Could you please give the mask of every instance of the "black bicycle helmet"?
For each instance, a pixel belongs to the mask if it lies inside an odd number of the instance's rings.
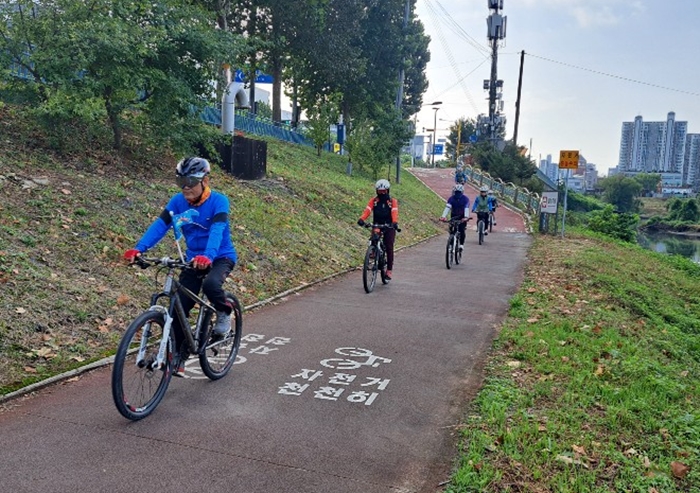
[[[191,176],[199,178],[202,178],[210,173],[210,164],[206,159],[198,157],[186,157],[177,164],[176,170],[177,176]]]

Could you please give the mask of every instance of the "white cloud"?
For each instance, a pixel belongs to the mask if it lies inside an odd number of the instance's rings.
[[[583,28],[591,28],[599,26],[609,26],[621,24],[626,18],[643,13],[647,9],[641,0],[524,0],[524,4],[529,7],[538,8],[547,7],[561,13],[568,14],[576,19],[579,26]]]

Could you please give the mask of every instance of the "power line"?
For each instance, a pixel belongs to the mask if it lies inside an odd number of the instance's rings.
[[[439,8],[440,8],[447,19],[449,24],[452,28],[453,32],[466,41],[473,47],[485,54],[490,54],[490,49],[482,45],[468,34],[452,17],[442,5],[439,0],[435,0]],[[430,0],[426,1],[430,4]]]
[[[695,96],[700,96],[700,93],[682,90],[642,81],[630,78],[583,67],[568,63],[555,60],[545,57],[540,56],[527,52],[526,55],[552,63],[561,65],[604,76],[651,87],[676,92],[683,94]]]
[[[437,34],[442,44],[451,66],[458,79],[458,84],[461,84],[463,90],[467,99],[476,113],[478,113],[478,109],[470,93],[467,88],[463,83],[464,77],[462,78],[449,46],[440,28],[440,23],[436,20],[437,14],[430,0],[426,0],[426,4],[435,25]]]

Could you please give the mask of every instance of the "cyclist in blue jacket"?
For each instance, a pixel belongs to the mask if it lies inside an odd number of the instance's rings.
[[[192,210],[197,211],[190,216],[190,220],[182,225],[182,231],[186,244],[186,260],[191,261],[194,269],[182,269],[179,280],[181,285],[197,294],[201,289],[217,311],[213,337],[223,338],[230,329],[232,308],[226,299],[223,283],[234,267],[237,260],[237,254],[230,235],[229,214],[229,201],[226,196],[210,189],[210,165],[207,160],[199,157],[187,157],[178,163],[176,169],[176,181],[182,191],[171,198],[159,217],[150,226],[134,248],[125,252],[124,259],[132,263],[137,256],[154,247],[166,234],[173,225],[173,216]],[[181,331],[175,328],[174,332],[178,349],[175,354],[178,358],[175,375],[183,376],[186,354],[180,354],[179,348],[183,348]],[[181,297],[181,301],[187,316],[194,305],[194,301],[187,297]],[[180,324],[176,316],[173,324]]]
[[[445,208],[439,221],[446,221],[448,212],[450,213],[450,219],[466,219],[469,214],[470,199],[464,193],[464,186],[461,184],[456,184],[453,188],[453,192],[452,196],[448,198]],[[466,221],[461,221],[458,226],[459,238],[459,247],[460,251],[464,249],[464,244],[466,236]]]
[[[489,190],[488,186],[481,186],[479,195],[477,195],[473,203],[472,212],[475,212],[477,216],[477,224],[479,220],[483,220],[486,227],[488,224],[489,212],[493,212],[495,208],[494,206],[493,197],[489,198],[487,195]],[[483,234],[488,235],[487,230]]]

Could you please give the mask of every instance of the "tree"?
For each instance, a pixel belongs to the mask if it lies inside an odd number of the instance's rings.
[[[7,22],[0,25],[0,53],[4,52],[33,75],[32,85],[39,96],[38,112],[48,118],[65,120],[76,118],[95,123],[107,120],[113,135],[114,148],[121,149],[123,127],[127,121],[140,122],[153,133],[167,139],[174,135],[184,135],[198,116],[192,107],[201,106],[209,97],[211,81],[216,79],[217,67],[215,61],[222,54],[234,55],[241,41],[213,28],[214,14],[184,0],[162,0],[158,3],[128,2],[114,2],[110,0],[95,0],[87,4],[79,0],[57,0],[40,4],[27,0],[18,0],[6,15]]]
[[[655,192],[656,192],[661,182],[661,175],[654,173],[640,173],[636,175],[635,174],[634,179],[640,183],[641,187],[641,192],[643,196],[650,196]]]
[[[333,95],[318,102],[308,110],[308,120],[307,125],[309,132],[309,136],[316,146],[317,153],[320,157],[323,146],[328,141],[330,145],[330,126],[336,122],[339,114],[338,105],[339,95]]]
[[[449,128],[450,132],[447,139],[446,148],[446,154],[449,159],[454,162],[457,162],[458,158],[466,153],[470,147],[469,141],[469,137],[475,133],[476,129],[476,123],[475,119],[460,118],[453,124]],[[458,140],[459,138],[460,150],[459,155],[456,153]]]
[[[638,198],[639,194],[642,189],[642,185],[637,180],[621,175],[616,175],[601,180],[600,184],[604,191],[604,200],[609,203],[615,206],[618,211],[623,212],[637,212],[642,204]]]

